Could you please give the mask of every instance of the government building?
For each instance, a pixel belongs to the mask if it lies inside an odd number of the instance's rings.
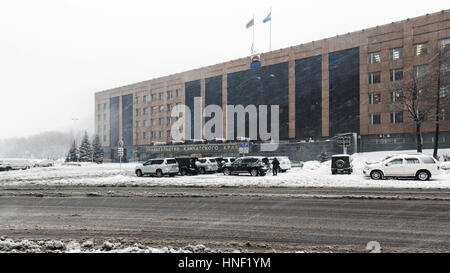
[[[226,138],[227,119],[225,110],[227,105],[279,105],[279,143],[293,144],[325,141],[340,134],[351,133],[357,136],[356,151],[415,149],[415,123],[404,108],[399,105],[398,98],[403,91],[397,87],[410,76],[408,71],[421,71],[427,73],[427,66],[440,49],[450,46],[450,13],[448,9],[439,12],[324,39],[244,58],[102,91],[95,94],[95,128],[105,150],[105,158],[115,159],[118,141],[123,140],[126,150],[126,158],[140,160],[163,154],[153,153],[165,149],[177,154],[179,149],[163,146],[155,149],[154,143],[171,141],[170,129],[177,118],[171,116],[172,109],[177,105],[185,105],[194,110],[194,97],[200,97],[202,109],[210,105],[219,105],[224,109],[223,120],[223,138]],[[450,109],[443,107],[441,117],[440,147],[450,147]],[[422,126],[425,148],[433,147],[435,122],[432,115]],[[186,139],[194,138],[195,124],[189,132],[184,132]],[[444,95],[450,95],[450,87],[443,86]],[[447,69],[443,74],[443,82],[450,77]],[[201,126],[209,119],[202,118]]]

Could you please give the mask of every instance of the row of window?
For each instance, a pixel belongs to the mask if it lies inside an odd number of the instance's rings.
[[[136,121],[136,128],[146,127],[153,126],[157,126],[157,122],[158,120],[156,119],[149,119],[151,120]],[[173,117],[168,117],[166,118],[159,118],[159,120],[158,124],[161,126],[164,126],[166,121],[167,123],[167,125],[171,125],[174,119]],[[175,120],[178,120],[178,117],[176,117]]]
[[[102,104],[97,104],[97,108],[98,112],[101,112],[102,106]],[[103,111],[106,111],[107,105],[107,103],[103,103]]]
[[[403,111],[396,111],[390,113],[390,123],[393,124],[403,123],[404,122],[403,115]],[[374,125],[381,124],[381,113],[369,113],[368,117],[369,125]],[[442,120],[446,120],[446,113],[445,109],[441,109],[440,119]]]
[[[393,124],[403,123],[403,111],[397,111],[395,112],[391,112],[390,115],[390,123]],[[381,124],[381,113],[369,113],[368,120],[369,118],[369,125],[374,125]]]
[[[401,90],[397,90],[395,91],[391,91],[390,94],[390,102],[393,103],[401,101],[403,98],[403,91]],[[369,97],[368,100],[369,104],[380,104],[381,102],[381,93],[377,92],[379,93],[369,93]]]
[[[159,100],[160,101],[164,100],[164,92],[161,92],[157,94],[151,94],[150,97],[147,95],[142,96],[142,102],[145,103],[151,101],[151,102]],[[174,96],[173,91],[170,90],[166,92],[166,97],[167,99],[171,99],[175,97]],[[176,89],[176,97],[181,97],[182,95],[183,90],[181,89]],[[141,103],[141,97],[136,95],[135,100],[136,105]]]
[[[173,109],[173,104],[168,104],[167,103],[166,108],[164,105],[156,106],[152,106],[151,108],[147,107],[135,109],[135,114],[136,116],[140,116],[141,114],[146,115],[150,114],[149,113],[149,110],[151,110],[151,114],[156,114],[157,112],[161,113],[165,112],[165,109],[167,108],[167,112],[171,112]],[[182,103],[178,103],[175,105],[179,105]]]
[[[413,48],[413,53],[412,51],[413,56],[419,56],[423,55],[428,54],[428,42],[424,42],[422,43],[414,44],[412,50]],[[389,49],[389,54],[391,62],[392,61],[403,59],[404,55],[404,47],[399,47],[397,48],[393,48]],[[368,64],[372,64],[381,63],[381,51],[376,51],[378,52],[372,52],[368,53]],[[450,38],[446,38],[438,41],[438,48],[441,49],[445,48],[446,46],[450,45]]]
[[[404,79],[404,72],[403,68],[399,68],[395,69],[391,69],[390,72],[390,81],[392,82],[396,81],[400,81]],[[418,78],[426,76],[428,73],[428,66],[429,65],[425,64],[424,65],[420,65],[416,66],[413,67],[414,71],[414,76]],[[372,85],[372,84],[376,84],[381,83],[381,71],[376,71],[378,72],[369,72],[368,75],[368,83]]]

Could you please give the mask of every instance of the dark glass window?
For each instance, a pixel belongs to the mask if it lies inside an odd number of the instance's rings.
[[[399,48],[394,48],[390,49],[390,60],[396,61],[395,60],[403,59],[403,47]]]
[[[368,74],[369,84],[377,84],[381,82],[381,72],[371,72]]]
[[[305,139],[321,137],[322,133],[322,56],[315,56],[297,60],[295,62],[295,100],[296,104],[295,111],[295,125],[296,133],[295,135],[297,139]]]
[[[394,69],[390,70],[390,81],[396,81],[403,80],[403,69],[399,68],[401,69]]]
[[[381,93],[370,93],[369,96],[369,104],[380,104],[381,102]]]

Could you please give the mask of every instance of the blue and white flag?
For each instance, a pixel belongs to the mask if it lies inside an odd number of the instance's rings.
[[[271,12],[270,12],[263,21],[263,23],[265,23],[269,21],[271,21]]]

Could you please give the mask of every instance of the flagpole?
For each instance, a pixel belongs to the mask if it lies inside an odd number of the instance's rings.
[[[269,33],[270,37],[269,38],[269,53],[271,50],[271,40],[272,24],[272,20],[270,17],[270,29]],[[271,17],[272,9],[272,8],[270,8],[270,15]]]
[[[254,40],[255,26],[255,19],[254,21],[255,16],[253,12],[253,35],[252,50],[252,55],[255,51],[254,50]]]

